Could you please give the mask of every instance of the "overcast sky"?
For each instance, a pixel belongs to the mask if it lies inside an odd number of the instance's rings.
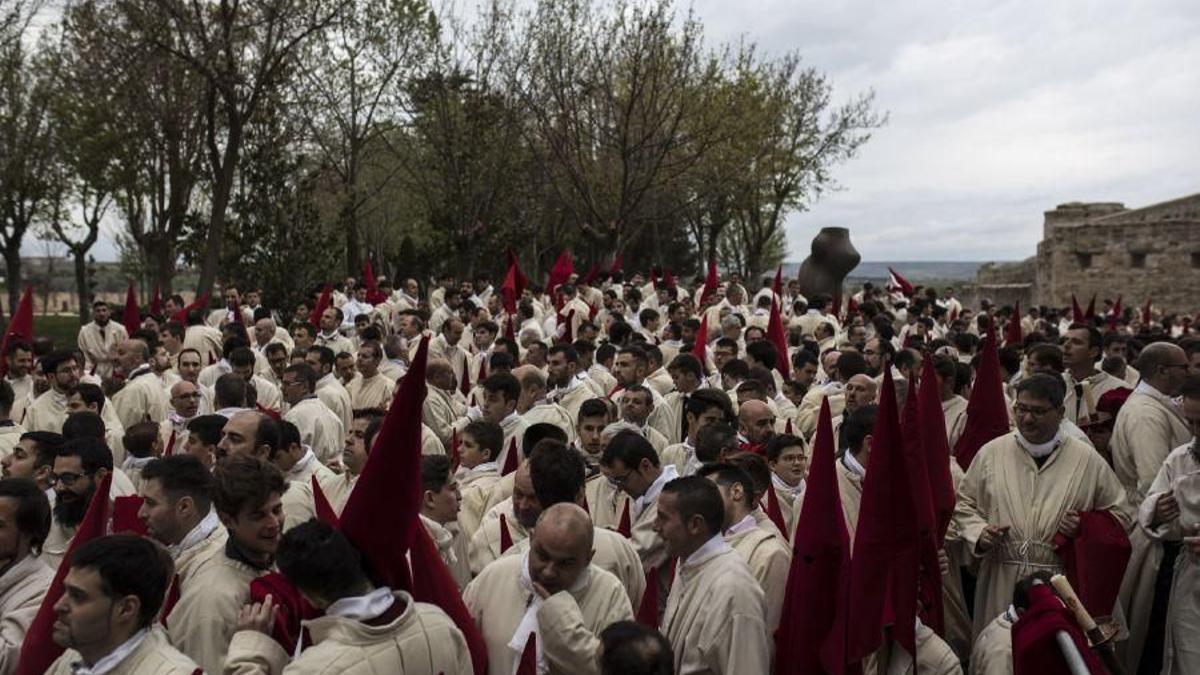
[[[878,109],[891,117],[854,160],[834,170],[841,189],[788,220],[789,260],[801,261],[820,226],[845,226],[865,260],[1016,260],[1032,255],[1041,234],[1042,212],[1067,201],[1118,201],[1136,207],[1200,191],[1200,3],[1193,0],[1084,1],[874,0],[695,0],[694,8],[704,24],[710,45],[746,37],[774,55],[797,50],[807,63],[830,75],[839,101],[873,88]],[[112,246],[105,241],[101,257],[112,257]],[[459,0],[469,7],[479,0]]]

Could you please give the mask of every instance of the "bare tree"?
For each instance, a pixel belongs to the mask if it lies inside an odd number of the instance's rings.
[[[183,61],[202,81],[205,158],[210,190],[210,207],[197,292],[210,293],[214,284],[221,255],[227,217],[243,147],[247,123],[258,113],[265,97],[273,94],[285,85],[296,54],[305,41],[329,25],[349,0],[257,0],[248,3],[237,0],[115,0],[135,27],[149,28],[165,16],[172,38],[167,40],[152,30],[144,30],[158,49]]]

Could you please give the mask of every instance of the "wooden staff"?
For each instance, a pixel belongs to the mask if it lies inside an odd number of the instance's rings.
[[[1051,584],[1057,592],[1065,605],[1073,614],[1077,623],[1084,632],[1093,648],[1101,659],[1105,666],[1112,675],[1127,675],[1124,667],[1116,657],[1111,644],[1110,637],[1106,636],[1103,631],[1081,602],[1067,578],[1060,573],[1051,577]]]

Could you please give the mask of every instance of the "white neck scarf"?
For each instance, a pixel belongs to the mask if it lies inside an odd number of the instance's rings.
[[[855,457],[851,452],[847,451],[843,457],[843,462],[847,468],[860,477],[865,477],[866,469]]]
[[[682,567],[697,565],[724,551],[731,549],[722,536],[718,534],[709,539],[708,541],[682,561]]]
[[[752,515],[746,515],[745,517],[725,530],[723,534],[727,537],[739,534],[754,528],[757,524]]]
[[[301,459],[296,462],[289,470],[287,474],[289,480],[296,480],[296,477],[302,475],[309,467],[315,459],[315,454],[309,445],[302,445],[305,452]]]
[[[93,666],[89,667],[82,661],[75,662],[71,664],[73,675],[103,675],[110,672],[115,668],[127,657],[142,644],[148,635],[148,629],[142,629],[107,655],[98,660]]]
[[[778,475],[773,470],[771,473],[772,483],[777,492],[781,492],[786,494],[793,499],[800,497],[804,492],[806,488],[806,481],[802,478],[797,485],[791,486]]]
[[[673,463],[669,463],[662,466],[660,474],[642,496],[635,499],[630,511],[635,517],[640,515],[643,510],[650,504],[655,502],[665,486],[670,481],[678,477],[678,471]]]
[[[544,650],[537,619],[537,613],[544,601],[533,587],[533,582],[529,568],[529,552],[527,551],[522,555],[521,573],[519,581],[521,588],[528,596],[525,612],[507,646],[515,652],[514,673],[517,670],[530,634],[536,636],[537,673],[541,674],[548,672],[548,665],[545,659]],[[590,565],[585,568],[571,587],[567,589],[567,593],[576,594],[585,589],[590,581]]]
[[[122,464],[122,470],[128,473],[133,470],[141,470],[149,463],[159,458],[153,455],[145,457],[136,457],[131,455],[127,455]]]
[[[205,539],[220,526],[220,521],[215,508],[210,507],[209,511],[203,519],[181,540],[179,544],[167,546],[168,551],[172,558],[177,560],[179,556]]]
[[[1061,442],[1061,430],[1056,432],[1055,436],[1047,442],[1035,444],[1024,438],[1019,431],[1014,432],[1014,436],[1018,445],[1031,455],[1034,459],[1041,459],[1047,457],[1058,447]]]
[[[324,611],[327,616],[336,616],[357,621],[368,621],[379,617],[391,608],[395,601],[395,597],[390,587],[382,586],[364,595],[343,598],[333,603]]]

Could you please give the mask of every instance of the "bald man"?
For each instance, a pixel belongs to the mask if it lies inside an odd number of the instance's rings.
[[[838,449],[844,449],[846,445],[846,440],[843,430],[843,424],[855,410],[874,404],[877,397],[878,385],[871,377],[865,374],[858,374],[847,380],[844,391],[845,406],[841,414],[835,415],[832,419],[832,428]],[[815,443],[815,430],[809,438],[809,444]]]
[[[199,415],[202,398],[202,394],[196,384],[181,379],[171,387],[169,400],[170,408],[165,419],[160,423],[160,435],[163,442],[164,454],[173,454],[184,447],[188,434],[187,424],[193,419]]]
[[[422,420],[448,449],[452,446],[454,422],[466,414],[466,407],[456,400],[456,375],[450,363],[442,359],[430,359],[426,368],[427,395],[423,404]]]
[[[527,538],[542,510],[533,487],[529,463],[523,461],[513,474],[513,491],[511,496],[501,501],[486,512],[470,541],[469,550],[470,567],[473,574],[478,574],[490,563],[503,555],[507,549],[502,550],[501,528],[505,528],[511,542],[515,544]]]
[[[775,416],[768,404],[760,400],[752,399],[743,402],[739,408],[738,418],[739,432],[739,440],[742,450],[765,456],[765,445],[774,436]]]
[[[1144,347],[1135,363],[1142,379],[1117,414],[1110,444],[1114,471],[1125,492],[1127,507],[1135,511],[1139,508],[1156,476],[1172,450],[1189,442],[1192,437],[1188,424],[1172,399],[1180,395],[1188,372],[1188,360],[1183,349],[1171,343],[1157,342]],[[1137,671],[1148,636],[1160,640],[1164,617],[1150,615],[1156,596],[1170,587],[1167,581],[1180,550],[1178,544],[1165,548],[1162,540],[1148,537],[1140,526],[1132,531],[1130,538],[1133,549],[1122,586],[1120,600],[1131,632],[1124,646],[1127,670]]]
[[[167,417],[168,401],[159,379],[155,376],[149,361],[149,348],[143,340],[127,339],[118,343],[116,350],[118,374],[124,378],[124,385],[112,398],[114,409],[123,427],[127,429],[140,422],[148,421],[159,424]]]
[[[612,623],[633,618],[632,608],[624,588],[615,576],[592,564],[593,525],[586,511],[574,504],[560,503],[545,510],[537,521],[528,553],[520,556],[506,556],[489,565],[466,589],[463,596],[464,602],[479,626],[488,650],[489,672],[503,675],[514,672],[530,635],[536,636],[538,672],[575,675],[598,674],[599,634]]]

